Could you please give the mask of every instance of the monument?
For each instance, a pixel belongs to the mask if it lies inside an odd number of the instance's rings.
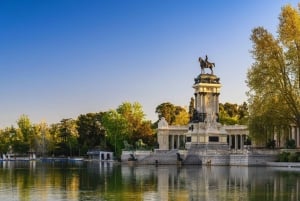
[[[208,57],[206,56],[205,60],[199,57],[199,61],[201,69],[201,73],[194,80],[194,86],[193,84],[195,100],[193,115],[188,126],[188,131],[186,134],[186,148],[188,152],[185,163],[191,164],[214,163],[226,164],[226,158],[229,154],[229,148],[227,140],[228,135],[224,127],[219,122],[219,98],[221,85],[220,80],[217,76],[213,74],[214,63],[208,61]],[[210,69],[212,73],[205,73],[206,68]],[[216,159],[216,156],[222,156],[222,160]],[[214,155],[214,157],[210,157],[210,153]]]
[[[248,135],[248,129],[246,125],[222,125],[219,121],[219,98],[221,85],[219,77],[214,74],[215,63],[209,61],[207,55],[203,60],[200,56],[198,60],[200,64],[201,70],[200,74],[195,78],[193,86],[195,99],[193,107],[193,114],[188,125],[169,125],[167,121],[163,118],[159,119],[157,130],[157,140],[159,147],[151,151],[138,150],[122,151],[121,160],[125,162],[132,162],[132,158],[136,159],[134,164],[142,164],[169,165],[173,164],[188,165],[265,165],[267,161],[272,161],[276,160],[276,154],[270,153],[259,153],[259,151],[249,149],[244,143]],[[207,69],[211,71],[206,72]]]

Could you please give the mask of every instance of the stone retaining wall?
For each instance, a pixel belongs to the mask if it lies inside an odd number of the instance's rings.
[[[250,153],[238,154],[224,154],[209,152],[200,152],[191,154],[185,151],[171,150],[173,151],[163,152],[141,151],[123,151],[121,158],[122,162],[128,162],[128,159],[133,155],[137,159],[136,164],[153,164],[158,165],[163,164],[174,165],[178,164],[189,165],[209,165],[242,166],[266,166],[268,162],[273,162],[277,160],[277,153],[257,154]],[[178,152],[181,160],[178,159]]]

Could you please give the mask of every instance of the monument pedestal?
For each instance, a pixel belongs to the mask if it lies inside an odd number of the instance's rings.
[[[194,114],[189,125],[189,130],[186,134],[186,147],[188,150],[188,154],[185,163],[189,164],[201,161],[201,164],[217,164],[224,165],[228,164],[229,158],[229,147],[227,141],[227,137],[228,135],[225,129],[219,122],[218,116],[219,112],[219,97],[221,85],[217,76],[210,74],[201,74],[195,79],[195,83],[193,87],[195,90],[195,103]]]

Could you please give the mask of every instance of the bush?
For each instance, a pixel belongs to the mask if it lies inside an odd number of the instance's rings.
[[[266,147],[270,149],[274,149],[276,145],[276,141],[274,140],[269,139],[266,145]]]
[[[288,162],[297,162],[298,160],[298,158],[297,153],[290,153],[288,157]]]
[[[279,154],[279,162],[288,162],[290,153],[288,152],[283,152]]]
[[[287,152],[283,152],[279,154],[279,162],[300,162],[300,152],[293,153]]]
[[[290,139],[286,141],[285,145],[287,149],[295,149],[296,147],[296,143],[294,139]]]

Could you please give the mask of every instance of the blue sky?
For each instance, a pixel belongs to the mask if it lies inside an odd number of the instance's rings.
[[[184,107],[188,105],[193,93],[193,80],[200,72],[198,57],[208,55],[209,61],[216,63],[215,74],[221,78],[221,90],[220,101],[240,104],[247,100],[245,93],[247,89],[245,82],[247,69],[251,66],[252,61],[250,52],[252,44],[250,40],[251,30],[261,25],[276,35],[279,14],[282,6],[289,3],[296,8],[298,0],[231,0],[225,1],[209,0],[205,1],[161,0],[129,0],[125,1],[109,0],[35,0],[0,0],[0,7],[0,98],[0,128],[15,124],[20,115],[27,114],[34,124],[45,120],[49,124],[58,122],[64,118],[75,118],[80,114],[103,111],[116,108],[124,101],[141,103],[147,119],[156,121],[155,107],[167,101]]]

